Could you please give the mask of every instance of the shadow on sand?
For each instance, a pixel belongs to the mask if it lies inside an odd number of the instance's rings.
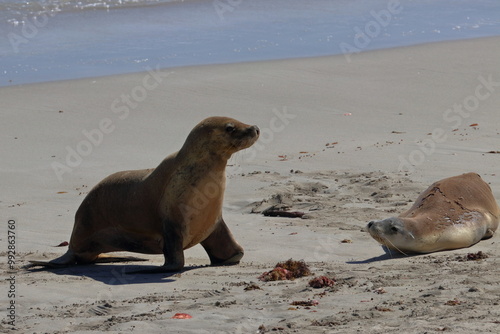
[[[420,255],[421,254],[403,254],[399,252],[392,251],[386,248],[387,247],[382,247],[385,253],[381,255],[364,260],[356,261],[348,261],[345,263],[352,264],[364,264],[376,262],[389,260],[396,259],[412,257]]]
[[[191,270],[205,267],[208,265],[196,266],[186,266],[181,271],[168,273],[133,273],[137,271],[156,268],[158,266],[129,264],[125,265],[121,264],[89,264],[87,265],[77,265],[68,267],[56,268],[43,267],[41,268],[26,268],[31,272],[39,272],[48,271],[58,275],[66,275],[84,277],[88,277],[108,285],[118,286],[122,285],[135,284],[162,283],[174,282],[178,275]]]

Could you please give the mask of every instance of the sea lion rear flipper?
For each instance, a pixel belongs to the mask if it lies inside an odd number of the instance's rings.
[[[75,265],[70,263],[57,263],[50,261],[41,261],[31,260],[28,265],[24,266],[25,269],[28,269],[36,267],[43,267],[49,269],[53,269],[66,268]],[[103,257],[99,257],[96,261],[90,263],[110,263],[127,262],[131,262],[148,261],[148,259],[141,258],[135,257],[116,257],[107,256]]]
[[[40,266],[42,267],[55,269],[60,268],[64,268],[69,266],[76,265],[77,263],[75,255],[72,250],[68,250],[66,253],[59,257],[50,261],[30,261],[30,265],[25,266],[28,268]]]
[[[29,269],[35,267],[41,267],[48,268],[52,269],[63,268],[70,266],[69,264],[60,264],[54,263],[50,261],[29,261],[29,264],[23,267],[25,269]]]
[[[31,263],[25,267],[27,268],[38,267],[42,267],[54,269],[63,268],[79,264],[104,263],[128,262],[135,261],[147,261],[147,259],[140,258],[128,256],[119,257],[111,256],[100,254],[95,260],[86,262],[82,262],[78,261],[74,253],[70,250],[64,254],[60,257],[50,261],[28,261]]]
[[[211,265],[234,265],[239,263],[244,254],[243,248],[237,243],[222,217],[219,220],[215,229],[201,244],[209,255],[211,261]]]

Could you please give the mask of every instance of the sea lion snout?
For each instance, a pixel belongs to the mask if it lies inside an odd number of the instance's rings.
[[[250,127],[249,131],[254,133],[257,136],[261,135],[260,134],[260,130],[258,126],[254,125]]]
[[[369,231],[372,230],[386,230],[390,231],[397,232],[398,226],[401,225],[400,219],[399,219],[395,217],[385,219],[381,220],[375,220],[371,221],[367,224],[367,228]]]
[[[254,125],[250,126],[243,132],[248,136],[252,137],[256,137],[258,138],[260,134],[260,130],[258,126]]]
[[[256,137],[258,138],[260,134],[260,130],[258,126],[254,125],[250,126],[249,126],[241,131],[241,137],[249,137],[251,138]]]
[[[399,218],[395,217],[391,217],[386,219],[380,220],[375,220],[371,221],[367,224],[366,228],[370,235],[379,241],[391,236],[402,235],[406,235],[403,222]]]
[[[226,130],[231,136],[233,140],[233,147],[239,150],[249,147],[255,143],[259,137],[260,133],[259,127],[255,125],[243,125],[245,124],[234,125],[231,123],[227,125]]]

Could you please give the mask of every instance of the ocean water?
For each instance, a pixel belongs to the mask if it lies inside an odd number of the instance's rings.
[[[190,65],[225,63],[342,54],[348,63],[355,65],[356,54],[363,51],[441,41],[500,35],[500,0],[184,0],[38,0],[32,1],[0,0],[0,86],[69,79],[143,71],[149,68],[163,68]]]

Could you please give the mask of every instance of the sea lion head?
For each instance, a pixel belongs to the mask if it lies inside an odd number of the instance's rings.
[[[202,121],[192,130],[187,139],[186,143],[190,148],[195,147],[211,155],[219,155],[222,157],[227,158],[237,151],[247,148],[254,144],[259,137],[260,131],[258,127],[254,125],[248,125],[234,119],[226,117],[211,117]]]
[[[415,222],[410,219],[404,219],[396,217],[392,217],[383,220],[371,221],[367,224],[367,230],[373,238],[385,247],[396,250],[402,253],[407,252],[412,252],[413,249],[418,248],[418,243],[422,241],[415,237],[415,234],[413,230],[413,226]]]

